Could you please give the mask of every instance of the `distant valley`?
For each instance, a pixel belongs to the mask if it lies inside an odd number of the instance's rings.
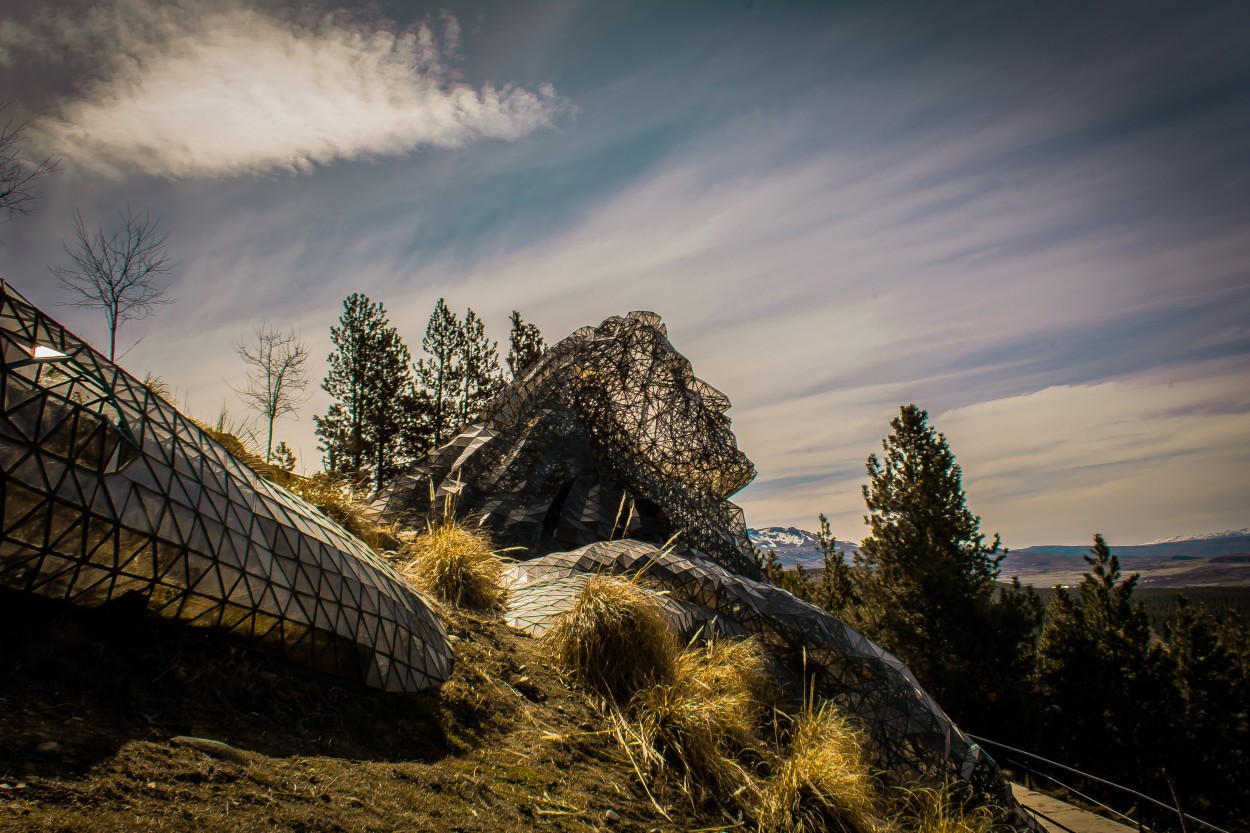
[[[1125,574],[1140,573],[1139,586],[1144,588],[1250,586],[1250,528],[1185,538],[1177,538],[1136,545],[1120,545],[1110,542]],[[1087,565],[1080,556],[1089,552],[1089,546],[1041,545],[1010,551],[1002,566],[1002,577],[1018,576],[1024,584],[1038,587],[1079,584]],[[752,542],[758,549],[775,551],[780,562],[787,567],[802,566],[806,569],[820,569],[823,565],[815,533],[791,527],[772,527],[748,531]],[[854,544],[837,542],[850,559],[858,548]]]

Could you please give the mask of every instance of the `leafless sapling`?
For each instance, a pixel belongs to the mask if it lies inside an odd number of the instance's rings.
[[[51,269],[72,299],[63,303],[71,306],[102,309],[106,316],[109,332],[109,359],[114,360],[117,329],[126,321],[148,317],[155,306],[173,302],[166,294],[165,276],[175,268],[166,251],[168,234],[159,231],[160,217],[153,218],[149,212],[135,213],[128,207],[120,215],[121,227],[109,233],[102,227],[89,233],[80,214],[75,212],[75,245],[63,247],[74,263],[67,267],[56,266]]]
[[[273,454],[273,427],[275,420],[285,415],[295,413],[307,400],[306,388],[308,384],[307,363],[309,355],[307,347],[295,330],[281,331],[262,325],[254,329],[251,337],[236,343],[235,350],[247,367],[248,375],[245,386],[235,390],[246,405],[260,413],[267,423],[266,462],[271,461]]]
[[[49,156],[35,165],[24,158],[21,147],[25,125],[8,121],[0,129],[0,224],[8,222],[14,214],[28,214],[40,196],[36,186],[37,180],[58,168],[58,162]],[[7,103],[0,103],[0,112],[7,107]]]

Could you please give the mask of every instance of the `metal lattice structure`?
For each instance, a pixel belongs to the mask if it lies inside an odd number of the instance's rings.
[[[0,586],[93,607],[137,593],[154,614],[241,637],[254,648],[316,671],[394,692],[434,689],[450,676],[453,654],[445,631],[422,598],[364,544],[312,506],[256,474],[155,393],[57,324],[0,280],[0,394],[3,400],[0,415]]]
[[[419,526],[442,512],[442,502],[454,498],[457,513],[476,518],[492,531],[501,545],[523,547],[532,553],[548,552],[626,536],[663,545],[672,538],[679,549],[712,559],[735,573],[760,577],[741,510],[726,499],[754,479],[755,468],[738,447],[726,414],[730,400],[694,375],[689,362],[673,348],[658,314],[635,312],[580,329],[547,351],[521,378],[502,392],[480,418],[378,494],[374,504],[383,521]]]
[[[643,542],[625,540],[600,543],[515,564],[506,574],[509,594],[508,623],[535,636],[543,634],[573,603],[589,575],[599,573],[627,576],[642,574],[642,580],[663,593],[658,596],[678,633],[689,640],[702,630],[734,636],[755,635],[796,680],[806,679],[817,697],[830,700],[859,720],[871,739],[869,751],[877,767],[895,777],[943,778],[948,775],[963,779],[1007,808],[1016,808],[1008,786],[996,764],[952,722],[901,661],[834,616],[776,586],[734,574],[714,563],[661,551]]]

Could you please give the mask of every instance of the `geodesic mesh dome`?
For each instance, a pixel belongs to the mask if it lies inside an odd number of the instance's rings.
[[[382,520],[417,526],[442,512],[444,500],[454,499],[457,513],[475,518],[493,531],[501,544],[539,553],[625,536],[662,544],[675,536],[674,546],[710,558],[735,573],[760,576],[741,511],[726,499],[754,479],[755,468],[737,446],[727,415],[729,399],[694,375],[689,362],[674,349],[658,314],[635,312],[580,329],[547,351],[523,376],[503,391],[480,418],[378,494],[374,504]]]
[[[417,691],[437,687],[451,675],[452,653],[445,631],[422,598],[364,544],[312,506],[253,472],[164,400],[46,316],[0,280],[0,506],[0,586],[94,607],[129,594],[141,595],[152,613],[239,636],[260,650],[323,673],[387,690]]]
[[[732,574],[715,563],[665,552],[643,542],[621,540],[600,543],[515,564],[504,575],[509,591],[508,623],[533,635],[542,635],[571,607],[589,574],[642,575],[642,581],[663,593],[660,598],[676,631],[688,640],[697,634],[754,635],[800,681],[806,678],[818,698],[831,700],[861,723],[871,739],[870,750],[875,766],[895,777],[915,776],[941,779],[948,775],[966,780],[1007,808],[1015,808],[1008,785],[994,762],[948,718],[901,661],[834,616],[771,584]]]

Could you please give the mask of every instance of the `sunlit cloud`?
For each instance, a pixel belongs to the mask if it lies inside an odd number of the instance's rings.
[[[428,20],[403,28],[387,21],[360,22],[342,13],[311,20],[280,18],[242,5],[218,8],[190,5],[159,7],[130,3],[88,17],[86,25],[119,38],[108,45],[100,78],[31,126],[31,138],[74,165],[115,176],[136,172],[168,177],[214,177],[306,169],[338,160],[400,155],[422,146],[456,147],[480,139],[517,139],[549,125],[565,104],[549,84],[530,90],[508,84],[473,87],[461,81],[456,68],[460,29],[456,20],[445,14],[437,26]],[[51,34],[82,50],[102,49],[107,40],[60,27]]]

